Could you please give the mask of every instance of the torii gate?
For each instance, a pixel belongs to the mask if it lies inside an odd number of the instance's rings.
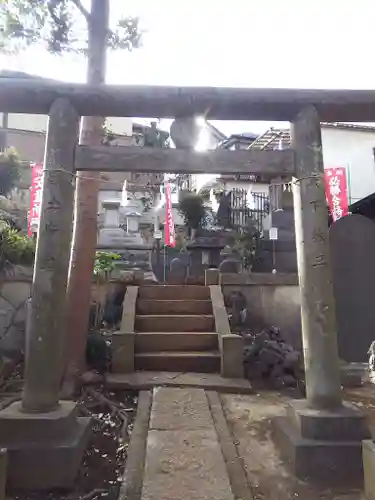
[[[334,299],[331,276],[326,202],[323,178],[323,163],[320,121],[375,121],[375,91],[359,91],[270,89],[191,88],[146,86],[92,86],[9,79],[0,80],[0,112],[50,114],[44,165],[44,189],[32,295],[32,306],[28,336],[25,384],[22,406],[25,413],[54,412],[59,402],[59,388],[65,332],[61,306],[65,300],[72,229],[74,186],[72,180],[76,170],[178,173],[226,173],[267,174],[271,177],[293,176],[298,271],[301,294],[302,331],[305,361],[307,402],[293,406],[293,421],[298,423],[299,431],[303,438],[320,439],[320,443],[329,439],[329,429],[335,429],[335,441],[359,441],[365,433],[357,429],[363,415],[342,404]],[[217,151],[201,153],[179,150],[161,150],[126,147],[91,147],[78,145],[78,129],[81,116],[172,117],[202,115],[209,119],[234,120],[271,120],[290,121],[292,126],[292,150],[274,151]],[[352,467],[358,469],[359,464],[351,464],[352,453],[347,452],[345,462],[346,472]],[[46,239],[46,228],[55,230],[52,239]],[[344,417],[349,424],[342,431],[339,420]],[[325,452],[334,456],[338,449],[326,447]],[[288,440],[298,449],[290,435]]]

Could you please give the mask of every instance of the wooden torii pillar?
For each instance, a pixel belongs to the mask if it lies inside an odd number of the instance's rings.
[[[62,251],[56,243],[62,234],[70,230],[72,208],[70,200],[65,210],[57,201],[62,193],[57,186],[55,194],[47,181],[48,177],[59,178],[67,190],[65,173],[72,170],[72,138],[54,142],[52,130],[63,130],[57,123],[58,109],[64,108],[62,123],[70,123],[75,128],[78,115],[160,117],[203,115],[209,119],[292,121],[292,151],[217,151],[200,154],[175,150],[146,150],[142,148],[94,148],[77,146],[75,150],[75,169],[87,170],[140,171],[182,173],[267,173],[273,175],[293,175],[299,280],[301,289],[301,311],[306,374],[307,400],[291,403],[287,417],[275,421],[276,437],[283,453],[294,459],[294,470],[298,476],[323,479],[333,482],[345,479],[359,480],[361,475],[361,441],[367,434],[362,412],[342,403],[341,397],[334,301],[329,260],[328,229],[324,184],[320,121],[375,121],[375,93],[371,91],[346,91],[324,90],[194,88],[135,86],[105,86],[98,88],[79,85],[6,79],[0,79],[0,112],[47,113],[52,109],[45,165],[45,194],[42,208],[43,212],[35,268],[32,318],[29,332],[25,389],[22,408],[13,405],[0,413],[0,447],[4,438],[4,421],[30,422],[30,414],[36,424],[53,430],[45,424],[65,405],[58,401],[57,380],[61,367],[54,341],[62,346],[66,332],[58,325],[52,314],[45,312],[45,304],[55,308],[61,299],[65,281],[57,278],[68,263],[66,247]],[[43,380],[42,364],[51,370],[49,383]],[[47,235],[50,230],[56,231],[54,243],[49,249]],[[72,436],[68,423],[64,416],[66,434]],[[50,352],[56,363],[49,361]]]

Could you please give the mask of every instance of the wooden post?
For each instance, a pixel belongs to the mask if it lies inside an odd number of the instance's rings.
[[[331,275],[328,230],[328,213],[326,203],[320,121],[315,107],[308,107],[301,110],[292,123],[292,146],[295,151],[295,177],[293,181],[294,206],[299,283],[301,292],[301,310],[303,343],[305,363],[307,399],[309,406],[317,409],[322,408],[331,409],[342,405],[341,391],[334,296]]]
[[[71,242],[74,199],[74,153],[78,138],[80,117],[67,99],[58,99],[53,104],[50,111],[44,163],[43,194],[33,282],[30,320],[26,342],[26,357],[25,382],[22,405],[25,412],[50,412],[58,406],[65,345],[65,318],[66,290]]]
[[[1,447],[0,452],[0,500],[6,500],[6,487],[7,479],[8,459],[8,453],[7,449]]]
[[[79,84],[50,81],[42,79],[12,78],[0,78],[0,111],[11,113],[28,113],[47,114],[55,99],[63,97],[69,100],[81,116],[139,117],[144,118],[152,117],[168,118],[193,116],[203,116],[209,120],[244,120],[291,121],[302,107],[315,106],[319,112],[321,121],[330,122],[375,122],[375,96],[373,90],[298,89],[246,88],[154,86]]]

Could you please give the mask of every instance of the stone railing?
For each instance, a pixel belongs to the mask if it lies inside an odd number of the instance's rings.
[[[277,326],[281,331],[285,340],[297,349],[301,349],[301,305],[300,292],[298,284],[298,276],[294,274],[273,273],[225,274],[220,274],[217,269],[206,270],[206,285],[212,285],[217,284],[221,286],[224,298],[228,299],[233,292],[240,292],[246,300],[246,306],[251,322],[264,325],[264,327]]]
[[[221,357],[221,376],[228,378],[243,378],[244,374],[243,365],[243,341],[242,337],[231,333],[228,317],[225,306],[222,291],[219,285],[210,285],[210,293],[212,305],[215,324],[215,330],[218,335],[218,340]]]

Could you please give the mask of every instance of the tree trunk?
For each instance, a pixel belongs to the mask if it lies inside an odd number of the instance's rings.
[[[76,184],[75,217],[68,287],[68,324],[67,379],[71,379],[85,368],[85,353],[91,296],[92,275],[97,241],[97,210],[100,173],[78,172]],[[107,39],[109,27],[109,0],[92,0],[90,17],[88,21],[88,58],[87,83],[94,85],[104,84],[106,69],[106,59]],[[91,145],[98,145],[102,142],[104,118],[100,117],[85,117],[83,121],[80,140],[80,144]]]

